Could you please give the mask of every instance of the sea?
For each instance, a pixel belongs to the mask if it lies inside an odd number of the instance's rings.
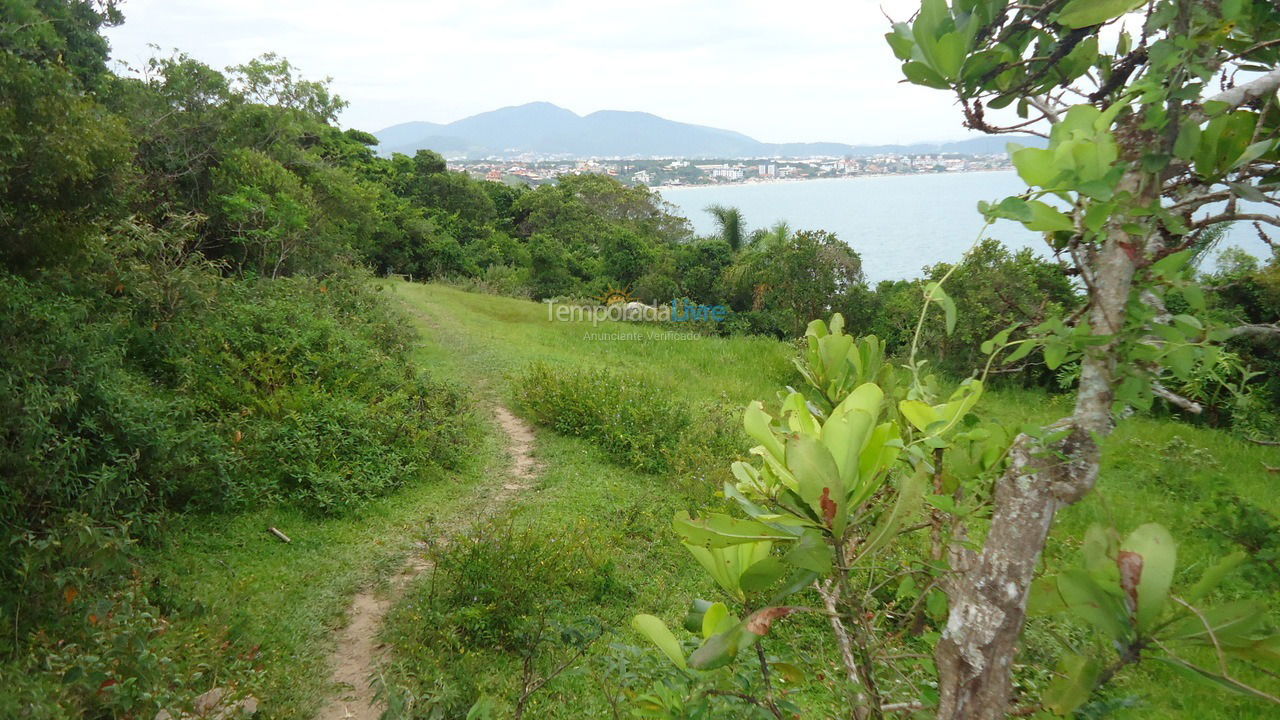
[[[663,197],[689,219],[698,235],[711,235],[715,229],[711,215],[704,209],[712,205],[735,206],[742,211],[749,231],[785,220],[793,230],[825,230],[833,233],[860,253],[868,282],[919,277],[923,267],[937,263],[957,261],[975,242],[985,222],[976,209],[980,200],[994,202],[1027,189],[1014,171],[989,171],[785,181],[748,184],[657,188]],[[1031,247],[1041,255],[1051,254],[1041,236],[1012,221],[999,220],[984,233],[1011,248]],[[1212,269],[1216,255],[1225,247],[1239,247],[1262,259],[1271,253],[1250,224],[1237,223],[1231,227],[1205,266]]]

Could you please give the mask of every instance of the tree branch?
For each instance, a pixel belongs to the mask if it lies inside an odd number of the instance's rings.
[[[1161,384],[1157,382],[1152,382],[1151,387],[1153,394],[1175,405],[1192,414],[1201,414],[1203,411],[1203,406],[1199,403],[1174,393],[1166,388]]]
[[[1234,109],[1271,94],[1280,89],[1280,68],[1277,68],[1249,82],[1229,89],[1210,98],[1205,102],[1225,103],[1229,109]],[[1203,117],[1203,110],[1198,114]]]
[[[1230,329],[1228,337],[1235,337],[1247,335],[1257,335],[1261,336],[1276,335],[1280,335],[1280,323],[1273,323],[1269,324],[1251,324],[1238,326]]]

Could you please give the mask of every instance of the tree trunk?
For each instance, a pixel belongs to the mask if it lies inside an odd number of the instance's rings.
[[[950,607],[948,621],[934,655],[939,673],[940,704],[937,717],[941,720],[997,720],[1005,716],[1011,693],[1011,668],[1023,626],[1028,592],[1056,511],[1083,498],[1096,483],[1100,457],[1096,441],[1110,432],[1116,373],[1117,340],[1085,351],[1074,413],[1054,426],[1070,433],[1047,449],[1025,434],[1016,439],[1010,453],[1010,467],[997,482],[991,527],[979,554],[962,550],[957,575],[949,581]],[[1102,246],[1090,252],[1085,264],[1090,284],[1090,326],[1095,334],[1114,337],[1122,330],[1136,266],[1134,256],[1145,250],[1142,242],[1115,228]],[[1131,177],[1129,187],[1138,191],[1140,177]]]

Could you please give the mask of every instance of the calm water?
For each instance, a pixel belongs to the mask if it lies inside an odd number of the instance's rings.
[[[868,281],[919,277],[921,268],[941,261],[954,262],[972,245],[984,222],[976,209],[979,200],[995,201],[1026,189],[1014,171],[867,177],[744,185],[659,189],[664,198],[678,207],[699,234],[712,234],[715,225],[704,208],[715,203],[741,208],[750,230],[785,220],[795,229],[819,229],[833,232],[860,252]],[[987,233],[1012,248],[1030,247],[1043,254],[1046,247],[1040,235],[1026,230],[1018,223],[1001,220]],[[1236,224],[1222,244],[1239,246],[1262,258],[1268,251],[1249,225]]]

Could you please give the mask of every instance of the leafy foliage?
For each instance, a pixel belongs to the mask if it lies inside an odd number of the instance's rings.
[[[693,406],[658,390],[638,376],[605,369],[571,371],[539,363],[531,366],[516,380],[517,402],[533,421],[563,434],[591,439],[625,465],[647,472],[660,472],[698,468],[717,459],[736,455],[742,443],[739,435],[713,410]]]

